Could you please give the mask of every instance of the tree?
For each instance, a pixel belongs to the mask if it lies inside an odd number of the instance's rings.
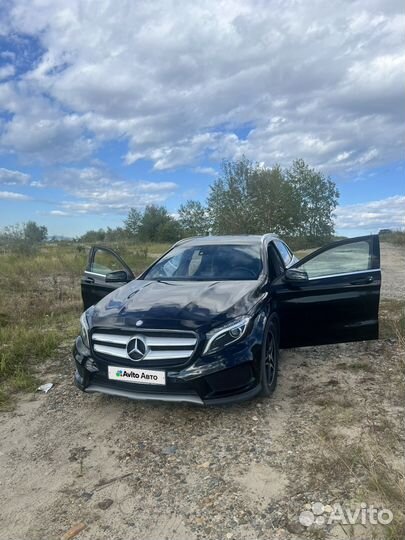
[[[1,237],[4,243],[11,242],[25,241],[24,240],[24,234],[23,227],[19,224],[14,224],[16,225],[12,225],[4,227],[1,232]]]
[[[24,240],[28,242],[33,244],[40,243],[46,240],[48,235],[47,226],[39,226],[35,221],[29,221],[23,225],[23,234]]]
[[[88,231],[79,238],[79,241],[84,242],[94,243],[98,242],[102,242],[105,240],[106,234],[105,230],[101,228],[97,230],[90,230]]]
[[[171,216],[170,216],[166,208],[162,206],[148,205],[145,209],[138,231],[138,236],[141,241],[164,242],[170,242],[178,240],[181,235],[180,224]]]
[[[293,191],[295,200],[299,201],[298,220],[298,225],[296,231],[296,236],[305,236],[315,243],[321,243],[327,241],[334,234],[333,212],[338,204],[339,193],[334,182],[328,177],[321,172],[311,168],[301,159],[293,162],[291,168],[286,170],[286,177]]]
[[[181,226],[180,226],[179,222],[170,216],[170,220],[168,220],[161,224],[158,228],[156,237],[156,241],[162,242],[167,243],[165,242],[171,243],[179,240],[182,236]]]
[[[210,188],[210,192],[207,203],[213,227],[214,234],[229,234],[252,233],[256,232],[252,191],[251,187],[255,169],[254,164],[245,158],[235,162],[225,160],[222,164],[222,174],[214,183]]]
[[[179,207],[179,222],[184,236],[204,236],[209,234],[210,228],[210,221],[207,209],[198,201],[188,200],[187,202]]]
[[[272,168],[260,167],[256,167],[252,176],[250,192],[252,197],[251,206],[252,218],[254,225],[254,232],[261,234],[267,232],[271,232],[282,235],[290,236],[297,226],[299,202],[295,196],[291,186],[285,179],[285,175],[280,166],[276,165]]]
[[[132,236],[138,236],[139,230],[142,220],[142,213],[135,208],[131,208],[127,217],[124,222],[125,230]]]
[[[289,235],[293,231],[297,221],[297,201],[291,186],[286,182],[283,170],[277,165],[272,168],[267,168],[243,158],[235,162],[224,162],[221,177],[213,184],[208,200],[208,207],[213,223],[214,233],[225,234],[238,234],[242,233],[261,234],[268,232]]]
[[[214,232],[220,234],[232,234],[249,233],[262,234],[266,232],[273,232],[288,237],[305,237],[314,245],[329,239],[333,233],[333,212],[336,207],[339,194],[333,181],[325,177],[321,172],[311,168],[302,160],[295,161],[290,169],[284,170],[278,165],[267,168],[243,158],[235,162],[224,162],[220,178],[212,185],[208,201],[208,208],[212,219]]]

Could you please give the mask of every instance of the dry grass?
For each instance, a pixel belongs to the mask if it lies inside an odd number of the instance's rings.
[[[37,385],[35,373],[39,363],[54,355],[59,346],[69,347],[78,331],[78,321],[82,308],[80,288],[80,278],[86,265],[88,251],[85,247],[74,244],[62,244],[58,245],[45,245],[29,253],[18,253],[8,252],[0,254],[0,278],[2,282],[2,294],[0,298],[0,407],[7,407],[9,399],[17,391],[32,391]],[[124,245],[117,248],[137,274],[154,261],[150,253],[158,254],[169,247],[165,245],[137,246]]]
[[[336,365],[336,369],[342,371],[352,371],[356,372],[363,371],[369,373],[375,372],[375,367],[372,363],[364,361],[352,361],[354,362],[346,363],[340,363]]]
[[[405,246],[405,231],[394,231],[391,233],[386,234],[382,234],[378,237],[380,238],[380,242],[387,242],[400,246]]]
[[[404,339],[405,333],[405,300],[382,299],[379,310],[380,328],[380,338],[384,339],[391,338]]]
[[[339,383],[336,387],[317,382],[311,386],[308,382],[295,385],[291,396],[299,408],[304,401],[306,411],[311,411],[312,422],[302,427],[300,444],[301,454],[299,469],[303,479],[300,490],[311,493],[312,499],[341,503],[343,507],[358,506],[363,501],[370,505],[391,510],[395,518],[390,524],[382,526],[371,526],[365,531],[370,539],[403,540],[405,536],[405,483],[403,401],[398,397],[405,396],[405,334],[402,319],[403,302],[384,302],[385,318],[391,317],[389,338],[384,342],[375,345],[374,354],[370,354],[370,361],[355,360],[338,363],[336,377]],[[343,531],[347,538],[357,539],[359,530],[346,526]],[[325,531],[307,531],[312,539],[326,532]]]

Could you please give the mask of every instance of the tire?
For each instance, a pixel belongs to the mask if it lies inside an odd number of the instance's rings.
[[[265,328],[262,348],[260,372],[261,388],[261,396],[269,397],[275,390],[277,383],[279,356],[279,328],[277,318],[274,316],[270,316]]]

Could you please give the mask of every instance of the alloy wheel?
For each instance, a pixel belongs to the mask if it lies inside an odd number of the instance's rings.
[[[268,385],[271,386],[274,380],[276,372],[276,349],[275,338],[274,334],[272,330],[270,330],[268,335],[267,342],[265,362],[265,373]]]

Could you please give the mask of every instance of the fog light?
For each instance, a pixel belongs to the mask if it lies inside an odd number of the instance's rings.
[[[83,364],[82,363],[84,359],[84,356],[81,354],[77,352],[75,355],[75,359],[79,364]]]
[[[95,372],[99,371],[99,370],[93,358],[88,358],[85,363],[85,367],[87,371],[91,372]]]

